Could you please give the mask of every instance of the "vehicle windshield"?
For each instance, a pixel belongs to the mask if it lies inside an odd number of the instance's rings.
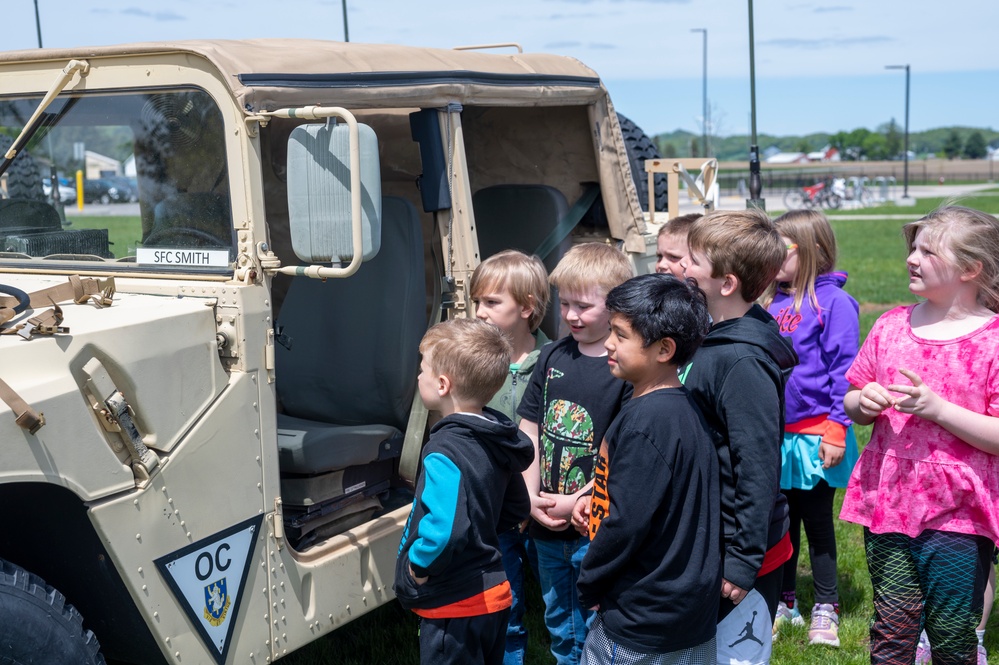
[[[99,270],[190,272],[228,272],[235,257],[222,114],[210,96],[198,88],[166,91],[61,95],[47,107],[29,140],[0,179],[0,267],[20,267],[40,259],[50,268],[94,269],[93,261],[103,263]],[[0,155],[6,152],[38,106],[41,96],[17,98],[0,97]]]

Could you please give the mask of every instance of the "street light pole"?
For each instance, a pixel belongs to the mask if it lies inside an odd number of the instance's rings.
[[[761,198],[762,188],[762,181],[757,138],[755,81],[754,25],[753,20],[753,0],[748,0],[749,30],[749,51],[750,73],[751,110],[750,178],[749,185],[750,197],[747,201],[747,208],[765,209],[765,200]]]
[[[342,0],[343,21],[344,31],[344,41],[349,42],[348,20],[347,5],[347,0]]]
[[[904,65],[894,65],[884,67],[887,69],[904,69],[906,78],[905,99],[905,117],[904,140],[904,182],[903,199],[908,199],[909,163],[909,111],[910,89],[910,64]]]
[[[707,37],[708,31],[704,28],[697,28],[690,31],[703,33],[703,87],[702,114],[702,130],[703,132],[702,147],[705,157],[710,157],[709,141],[708,134],[708,125],[709,121],[708,112],[707,89]]]
[[[36,21],[37,36],[38,42],[38,47],[42,49],[42,38],[40,22],[40,18],[38,4],[38,0],[34,0],[34,5]]]

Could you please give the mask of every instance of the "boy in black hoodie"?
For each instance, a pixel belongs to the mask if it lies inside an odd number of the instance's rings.
[[[779,490],[784,419],[785,382],[798,359],[788,338],[782,337],[774,318],[754,302],[773,281],[786,256],[787,248],[769,217],[758,209],[714,212],[694,222],[688,234],[688,254],[682,263],[685,276],[694,279],[705,293],[713,325],[690,365],[681,371],[681,380],[694,396],[716,434],[722,490],[723,550],[721,598],[717,639],[719,662],[768,663],[772,642],[772,622],[779,598],[782,564],[791,557],[786,502]]]
[[[482,321],[461,319],[434,325],[423,338],[419,349],[423,356],[418,384],[420,395],[428,409],[441,412],[443,418],[433,426],[424,450],[414,503],[400,545],[394,589],[401,604],[421,617],[420,651],[422,663],[502,663],[511,593],[502,562],[497,535],[526,519],[530,513],[530,502],[521,472],[533,461],[533,445],[509,418],[485,405],[502,385],[509,369],[511,345],[498,328]]]
[[[697,287],[668,275],[655,274],[636,277],[611,290],[605,303],[610,314],[611,334],[605,342],[611,374],[634,385],[633,395],[607,431],[598,454],[592,495],[578,500],[572,518],[577,528],[587,522],[591,541],[583,562],[577,586],[581,604],[598,612],[586,638],[583,661],[587,665],[619,663],[713,663],[716,655],[715,639],[720,583],[720,523],[718,461],[708,426],[688,391],[679,382],[676,369],[690,359],[709,328],[705,297]]]

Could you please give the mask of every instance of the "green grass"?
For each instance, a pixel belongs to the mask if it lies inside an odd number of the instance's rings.
[[[923,199],[916,207],[867,209],[857,213],[869,215],[881,209],[884,215],[906,214],[906,219],[837,219],[832,222],[839,244],[839,268],[849,272],[848,291],[861,303],[861,335],[865,336],[878,316],[897,304],[915,302],[907,287],[906,248],[900,230],[904,223],[936,208],[944,199]],[[869,663],[868,632],[872,611],[871,590],[864,553],[862,531],[858,525],[837,521],[839,583],[842,617],[840,633],[841,649],[808,645],[807,628],[790,627],[776,640],[772,662],[776,665],[840,665]],[[292,655],[283,661],[293,665],[308,665],[332,662],[349,664],[376,663],[404,665],[418,662],[416,620],[393,603],[375,611]],[[527,662],[533,665],[548,665],[555,662],[547,651],[547,642],[542,619],[542,604],[536,585],[531,585],[527,604],[531,639]],[[806,540],[803,535],[802,553],[799,560],[799,600],[803,608],[811,608],[813,595]],[[975,196],[959,202],[995,214],[999,213],[999,196]],[[986,636],[986,647],[990,652],[999,654],[999,614],[998,610],[990,620]],[[862,446],[868,440],[870,428],[862,427],[856,432]],[[836,499],[836,515],[843,500],[841,490]]]
[[[129,255],[130,246],[134,255],[134,249],[142,237],[140,217],[136,216],[89,216],[79,215],[75,216],[67,209],[67,221],[71,222],[70,229],[107,229],[112,251],[116,259]]]
[[[827,215],[837,217],[845,216],[898,215],[904,215],[914,220],[945,204],[956,204],[996,214],[999,210],[999,199],[995,194],[999,189],[994,190],[987,190],[970,195],[958,197],[932,197],[917,199],[914,206],[901,206],[891,203],[863,208],[831,210],[825,211]]]

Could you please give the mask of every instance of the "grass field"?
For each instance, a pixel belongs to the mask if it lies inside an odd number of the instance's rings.
[[[839,268],[851,274],[846,289],[861,303],[861,335],[865,336],[878,315],[897,304],[915,302],[907,287],[906,250],[901,232],[902,225],[939,206],[944,199],[926,199],[909,208],[890,207],[857,211],[865,215],[878,214],[892,217],[881,219],[842,219],[838,211],[833,225],[837,235],[840,253]],[[816,663],[839,665],[869,663],[868,632],[871,611],[871,591],[865,560],[861,527],[837,520],[839,579],[842,619],[840,633],[841,649],[808,645],[807,627],[790,627],[776,640],[772,662],[776,665],[812,665]],[[290,656],[284,661],[292,665],[317,665],[323,663],[407,665],[418,662],[416,621],[393,603],[379,609]],[[547,651],[547,641],[542,620],[542,604],[536,587],[531,587],[528,599],[531,640],[528,653],[528,664],[547,665],[555,662]],[[803,543],[799,566],[799,599],[802,608],[810,608],[812,604],[811,576],[807,552]],[[961,199],[961,204],[999,215],[999,196],[987,195]],[[999,615],[998,611],[990,620],[986,636],[986,648],[999,655]],[[869,439],[869,428],[857,428],[862,446]],[[837,495],[836,515],[843,496],[840,491]]]

